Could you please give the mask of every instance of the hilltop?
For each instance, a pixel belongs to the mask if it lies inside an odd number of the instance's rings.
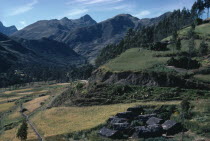
[[[15,26],[5,27],[1,21],[0,24],[0,32],[6,35],[10,35],[16,32],[17,31],[18,31],[16,27]]]

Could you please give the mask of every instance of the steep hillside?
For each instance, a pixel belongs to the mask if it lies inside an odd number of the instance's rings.
[[[19,66],[24,64],[28,64],[29,62],[33,64],[34,62],[33,58],[38,58],[34,52],[26,48],[25,48],[20,44],[11,39],[5,35],[4,35],[0,33],[0,68],[0,72],[5,72],[12,67]]]
[[[15,41],[3,34],[0,34],[0,59],[1,65],[0,72],[5,72],[9,69],[20,69],[25,67],[23,66],[27,66],[40,65],[47,67],[50,66],[61,67],[65,67],[73,65],[81,65],[85,63],[86,61],[85,59],[76,53],[66,45],[53,40],[47,39],[34,40],[30,40],[20,39]]]
[[[79,28],[69,33],[62,41],[70,45],[74,50],[80,54],[87,57],[90,61],[93,61],[96,56],[97,56],[99,51],[105,46],[111,43],[115,43],[119,42],[119,40],[123,38],[126,32],[129,28],[135,28],[137,27],[139,23],[139,19],[131,16],[132,15],[119,15],[115,17],[102,22],[96,25],[91,26],[89,27]]]
[[[98,70],[93,73],[92,80],[95,82],[102,82],[112,84],[112,83],[123,84],[147,85],[152,86],[174,86],[185,87],[189,87],[193,88],[193,84],[195,89],[196,88],[195,84],[206,82],[205,76],[208,76],[209,72],[209,55],[205,56],[200,56],[199,53],[200,45],[202,41],[204,36],[206,37],[206,42],[209,48],[210,44],[209,37],[205,35],[207,35],[209,31],[210,24],[203,24],[195,27],[195,32],[196,36],[195,43],[195,52],[198,54],[192,59],[198,60],[201,65],[200,69],[195,69],[189,70],[168,66],[167,62],[171,57],[188,56],[189,44],[189,40],[187,37],[187,33],[190,28],[188,27],[178,31],[178,36],[181,40],[181,51],[173,50],[173,44],[168,43],[166,51],[160,51],[150,50],[150,48],[144,48],[140,45],[139,48],[132,48],[127,50],[115,58],[110,60],[105,64],[101,66]],[[163,41],[168,41],[171,37],[166,37]],[[164,80],[163,83],[160,81]],[[178,85],[183,84],[185,85]]]
[[[150,26],[159,23],[163,18],[168,16],[171,13],[166,13],[159,17],[150,19],[143,19],[141,20],[128,14],[124,14],[118,15],[112,18],[97,24],[89,27],[79,28],[69,33],[62,41],[68,44],[78,53],[88,58],[88,60],[92,63],[94,63],[96,57],[104,47],[110,44],[114,44],[119,42],[126,34],[129,28],[137,29],[141,29],[144,26]]]
[[[18,31],[16,27],[15,26],[5,27],[2,23],[1,21],[0,23],[0,32],[6,35],[10,35],[16,32],[17,31]]]
[[[71,20],[64,18],[60,20],[40,21],[33,24],[19,31],[11,36],[20,38],[29,39],[40,39],[44,37],[52,39],[57,41],[66,43],[79,54],[85,57],[93,64],[95,59],[98,54],[99,54],[100,50],[106,46],[106,45],[114,43],[118,43],[125,35],[127,31],[131,28],[138,29],[144,26],[150,26],[158,23],[166,17],[172,13],[168,13],[156,18],[139,20],[139,19],[128,14],[124,14],[118,15],[112,18],[99,23],[98,24],[88,15],[76,20]]]
[[[42,61],[39,63],[46,64],[46,66],[62,66],[64,67],[72,65],[81,65],[85,63],[86,61],[86,60],[75,52],[65,44],[50,39],[44,38],[43,39],[37,40],[33,40],[19,39],[18,42],[19,42],[25,47],[28,49],[29,49],[36,53]]]

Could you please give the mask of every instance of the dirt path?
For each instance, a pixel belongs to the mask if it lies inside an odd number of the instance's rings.
[[[44,140],[36,128],[33,124],[29,119],[29,116],[25,114],[22,112],[24,108],[23,107],[21,103],[20,108],[21,110],[20,111],[21,115],[25,118],[27,122],[31,127],[37,136],[38,140],[40,141],[44,141]]]

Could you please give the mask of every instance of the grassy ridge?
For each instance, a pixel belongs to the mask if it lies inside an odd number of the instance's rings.
[[[133,49],[130,49],[125,52],[118,57],[112,60],[108,63],[103,66],[102,67],[109,70],[110,71],[139,71],[151,68],[152,67],[155,65],[162,64],[166,63],[169,58],[167,57],[154,57],[155,54],[157,54],[157,52],[153,51],[136,48],[131,48]],[[158,52],[161,53],[166,53],[164,52]]]

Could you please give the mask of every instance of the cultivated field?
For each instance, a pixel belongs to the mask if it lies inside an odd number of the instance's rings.
[[[130,107],[138,105],[155,105],[174,104],[178,104],[181,102],[177,101],[173,101],[171,102],[151,102],[126,104],[122,104],[108,105],[102,106],[80,107],[65,107],[53,108],[48,110],[42,111],[33,117],[32,120],[36,125],[39,131],[46,137],[53,136],[61,134],[76,132],[93,128],[101,124],[105,123],[108,118],[114,115],[119,112],[123,112],[127,110],[128,107]]]

